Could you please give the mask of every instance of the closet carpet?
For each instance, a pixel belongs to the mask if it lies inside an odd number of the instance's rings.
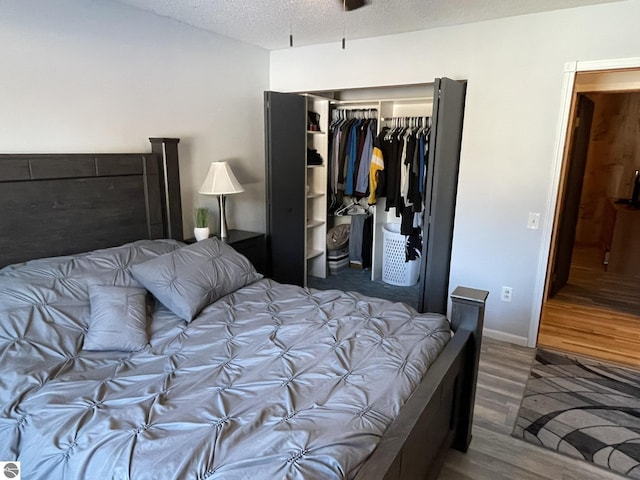
[[[389,285],[381,281],[371,281],[371,271],[358,269],[347,268],[334,275],[329,275],[324,279],[308,275],[307,282],[308,287],[322,290],[335,289],[346,291],[354,291],[369,296],[386,299],[396,302],[402,302],[416,308],[418,303],[419,284],[410,287]]]
[[[565,355],[538,349],[530,374],[514,430],[514,436],[561,453],[585,460],[633,478],[640,479],[640,372],[584,358]]]

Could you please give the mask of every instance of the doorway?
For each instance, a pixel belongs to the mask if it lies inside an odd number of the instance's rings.
[[[620,73],[633,80],[633,73],[640,78],[640,70],[576,73],[571,114],[567,134],[554,227],[538,334],[538,345],[639,367],[640,358],[640,208],[634,208],[627,202],[632,194],[634,174],[640,167],[640,83],[628,82],[621,88]]]

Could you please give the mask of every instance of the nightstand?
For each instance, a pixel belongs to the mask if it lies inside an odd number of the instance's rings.
[[[227,244],[231,246],[238,252],[247,257],[254,266],[258,272],[264,274],[266,267],[266,251],[265,234],[256,232],[252,232],[232,229],[228,231],[228,237],[223,241]],[[183,241],[188,244],[195,243],[195,238],[190,238]],[[217,235],[210,235],[212,237]]]

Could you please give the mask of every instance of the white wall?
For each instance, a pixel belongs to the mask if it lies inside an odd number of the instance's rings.
[[[211,161],[228,160],[245,188],[245,193],[228,198],[229,227],[257,231],[265,230],[264,187],[264,154],[262,92],[268,87],[269,55],[267,51],[111,2],[91,0],[3,0],[0,4],[0,149],[1,153],[150,151],[148,137],[179,137],[180,168],[186,237],[192,235],[194,205],[211,207],[211,222],[217,221],[218,211],[215,197],[204,197],[196,194]]]
[[[347,42],[346,50],[341,50],[338,38],[336,43],[271,52],[270,88],[279,91],[306,91],[428,82],[439,76],[468,80],[468,85],[451,270],[451,286],[463,285],[490,290],[485,326],[517,342],[528,338],[531,317],[535,310],[534,287],[542,280],[536,277],[539,263],[546,255],[541,231],[526,229],[528,212],[547,212],[554,189],[552,178],[561,102],[564,62],[640,56],[640,43],[637,36],[640,2],[633,0],[438,29]],[[513,303],[499,302],[501,285],[513,287]],[[542,217],[543,224],[553,219]]]

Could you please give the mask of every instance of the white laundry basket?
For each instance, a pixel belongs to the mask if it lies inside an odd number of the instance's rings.
[[[418,259],[406,262],[406,245],[407,241],[406,237],[400,233],[400,224],[390,223],[383,226],[383,247],[382,278],[383,282],[393,285],[402,286],[413,286],[418,282],[420,261]]]

